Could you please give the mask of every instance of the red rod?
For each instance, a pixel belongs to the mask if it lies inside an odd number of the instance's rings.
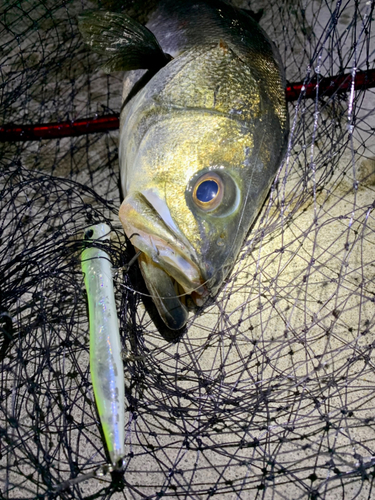
[[[66,137],[77,136],[119,129],[119,119],[118,115],[107,115],[96,118],[89,118],[84,120],[80,120],[57,123],[50,123],[35,125],[8,125],[0,126],[0,142],[13,141],[26,141],[44,139],[52,139]]]
[[[346,92],[351,89],[352,81],[352,75],[350,74],[338,75],[340,76],[322,78],[319,82],[318,89],[319,97],[324,97],[331,96],[337,92]],[[315,98],[317,93],[317,80],[304,85],[303,83],[292,83],[286,86],[286,99],[288,102],[292,102],[298,99],[304,86],[303,98]],[[357,72],[354,79],[354,86],[355,90],[362,90],[375,87],[375,69],[362,72]]]
[[[115,130],[119,128],[119,119],[118,115],[108,115],[97,118],[56,123],[51,123],[36,125],[6,125],[0,126],[0,142],[28,141],[32,140],[49,139],[76,136]],[[330,96],[337,92],[346,92],[351,89],[352,81],[352,74],[339,75],[341,76],[329,77],[320,79],[317,89],[317,80],[304,85],[300,82],[287,85],[286,90],[286,101],[292,102],[298,99],[302,93],[303,98],[315,98],[318,90],[319,97],[323,97]],[[354,86],[355,90],[362,90],[375,87],[375,69],[363,72],[357,72],[354,79]]]

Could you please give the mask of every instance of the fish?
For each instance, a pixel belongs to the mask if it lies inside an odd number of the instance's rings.
[[[120,182],[124,198],[119,210],[119,217],[127,237],[139,252],[138,263],[146,285],[161,318],[170,330],[185,329],[191,310],[200,312],[215,297],[233,268],[241,248],[265,200],[287,149],[289,122],[285,94],[285,75],[278,50],[264,31],[247,11],[218,0],[162,0],[156,3],[144,26],[124,11],[94,11],[83,13],[79,20],[79,28],[86,43],[102,56],[104,71],[125,70],[119,137]]]

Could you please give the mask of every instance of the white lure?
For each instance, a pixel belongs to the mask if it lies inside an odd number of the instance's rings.
[[[109,455],[113,466],[118,468],[125,454],[125,419],[124,372],[121,354],[121,346],[112,275],[112,267],[109,255],[104,251],[94,247],[84,249],[81,257],[82,267],[88,300],[90,339],[90,370],[96,403]],[[104,223],[88,227],[83,234],[86,242],[96,241],[103,242],[110,239],[110,227]]]

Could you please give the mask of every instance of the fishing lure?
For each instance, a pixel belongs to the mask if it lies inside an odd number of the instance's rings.
[[[116,468],[121,467],[125,451],[125,418],[124,407],[125,403],[124,390],[124,372],[121,354],[121,347],[112,276],[112,268],[109,256],[104,250],[90,245],[82,253],[81,260],[88,300],[90,336],[90,370],[96,403],[104,435],[112,466]],[[84,240],[89,243],[94,242],[104,242],[110,239],[110,227],[103,223],[87,228],[84,233]]]

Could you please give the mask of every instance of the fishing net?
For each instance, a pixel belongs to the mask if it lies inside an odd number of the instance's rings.
[[[262,14],[260,22],[280,50],[289,82],[317,83],[315,98],[301,97],[289,105],[291,129],[289,149],[261,213],[245,243],[235,268],[215,300],[200,314],[191,314],[186,332],[175,339],[159,332],[146,310],[141,295],[147,293],[136,266],[126,269],[132,255],[117,217],[120,200],[118,181],[117,131],[34,141],[0,143],[0,241],[0,497],[5,498],[79,498],[278,499],[373,499],[375,455],[375,372],[374,368],[375,258],[374,212],[375,204],[375,91],[354,89],[354,79],[359,72],[375,69],[373,22],[375,1],[277,0],[242,4]],[[98,69],[97,58],[84,45],[77,29],[76,16],[84,9],[98,7],[89,1],[3,0],[1,8],[0,124],[30,125],[62,122],[117,114],[121,106],[122,73],[107,75]],[[108,461],[98,419],[89,372],[89,340],[86,298],[80,264],[84,228],[102,221],[112,227],[112,241],[106,248],[113,262],[126,383],[126,452],[124,473],[108,474],[78,482]],[[338,85],[326,93],[318,91],[321,77],[350,74],[347,90]]]

